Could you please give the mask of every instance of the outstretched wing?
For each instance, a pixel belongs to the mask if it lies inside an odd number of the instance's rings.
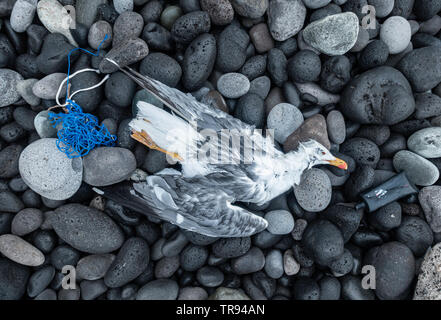
[[[141,183],[126,182],[94,190],[108,198],[138,212],[149,215],[153,215],[176,225],[182,228],[213,237],[241,237],[250,236],[263,230],[268,226],[266,220],[240,207],[230,204],[231,198],[223,191],[214,189],[205,183],[201,183],[196,179],[186,179],[179,176],[148,176],[147,182]]]

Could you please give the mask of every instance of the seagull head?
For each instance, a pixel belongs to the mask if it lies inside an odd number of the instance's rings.
[[[330,165],[335,166],[341,169],[347,170],[348,166],[346,162],[338,158],[331,154],[331,153],[328,149],[318,142],[314,140],[308,140],[310,141],[300,143],[299,150],[302,150],[308,156],[309,168],[318,165]]]

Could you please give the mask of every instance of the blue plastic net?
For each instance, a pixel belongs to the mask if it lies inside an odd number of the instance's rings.
[[[69,158],[73,158],[85,156],[93,149],[98,146],[113,146],[117,138],[115,135],[111,135],[107,128],[103,125],[99,125],[98,117],[88,113],[83,113],[82,108],[72,100],[68,98],[68,91],[71,61],[70,62],[71,54],[77,49],[98,57],[101,45],[107,38],[107,34],[99,46],[96,53],[80,48],[76,48],[71,50],[68,55],[68,77],[66,83],[66,107],[67,113],[59,113],[49,112],[48,117],[54,127],[62,126],[57,134],[58,138],[56,144],[59,150],[66,154]]]

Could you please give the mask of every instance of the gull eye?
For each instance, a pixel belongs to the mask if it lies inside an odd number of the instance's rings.
[[[322,153],[321,151],[322,155],[326,155],[326,152],[322,151]]]

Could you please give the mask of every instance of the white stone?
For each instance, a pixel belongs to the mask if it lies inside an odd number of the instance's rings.
[[[385,21],[381,27],[380,34],[380,39],[386,43],[389,48],[390,54],[396,54],[400,53],[405,50],[408,46],[410,42],[411,38],[411,27],[408,21],[404,18],[400,16],[394,16],[389,18]]]

